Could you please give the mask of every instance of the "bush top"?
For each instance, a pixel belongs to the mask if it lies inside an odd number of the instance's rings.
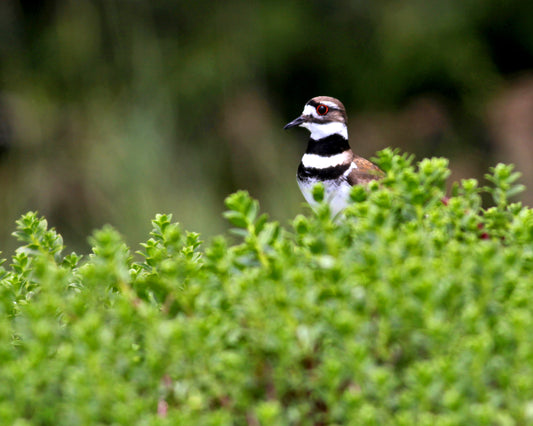
[[[109,225],[91,235],[92,252],[88,256],[64,255],[63,238],[32,211],[17,221],[16,238],[22,243],[9,262],[0,267],[0,381],[0,417],[4,423],[26,422],[40,424],[132,423],[207,424],[347,424],[357,420],[357,424],[525,424],[533,421],[530,397],[533,391],[533,310],[529,301],[533,288],[533,210],[508,200],[522,189],[511,166],[498,164],[487,174],[488,187],[470,179],[454,184],[448,197],[445,190],[449,172],[445,158],[431,158],[415,164],[411,156],[384,149],[375,161],[387,174],[382,182],[352,189],[350,205],[341,219],[332,222],[326,203],[314,215],[298,215],[287,228],[260,214],[258,202],[242,191],[228,196],[225,216],[234,227],[232,236],[220,236],[204,246],[198,234],[184,231],[167,215],[155,215],[149,239],[134,253]],[[483,209],[481,195],[491,195],[494,206]]]

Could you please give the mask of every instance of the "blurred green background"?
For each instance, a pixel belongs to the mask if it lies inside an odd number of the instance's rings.
[[[367,1],[269,0],[181,1],[153,0],[0,1],[0,248],[6,256],[13,247],[14,220],[27,210],[38,210],[64,237],[69,249],[87,252],[86,236],[95,228],[111,222],[134,247],[148,235],[150,219],[158,212],[168,212],[188,230],[200,232],[205,239],[226,229],[221,216],[225,196],[238,189],[247,189],[270,215],[284,223],[304,208],[294,175],[308,137],[304,130],[284,132],[282,126],[299,114],[308,98],[321,94],[340,98],[348,108],[350,140],[355,152],[366,157],[387,146],[398,147],[422,157],[437,155],[451,158],[452,178],[482,177],[488,166],[500,161],[515,163],[529,189],[522,198],[527,204],[533,201],[533,4],[527,0]]]

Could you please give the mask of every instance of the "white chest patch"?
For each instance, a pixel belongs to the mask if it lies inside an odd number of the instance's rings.
[[[330,181],[322,182],[325,190],[325,199],[329,204],[332,216],[333,217],[345,209],[348,204],[348,202],[351,186],[346,180],[336,181]],[[307,179],[303,181],[298,180],[298,184],[303,195],[307,202],[314,208],[317,204],[312,195],[312,189],[319,181],[315,179]]]

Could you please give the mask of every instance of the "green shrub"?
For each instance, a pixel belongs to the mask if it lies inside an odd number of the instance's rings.
[[[22,243],[7,266],[0,266],[0,418],[2,424],[181,424],[186,425],[429,424],[529,424],[533,422],[533,237],[533,211],[508,199],[520,190],[511,166],[498,164],[487,177],[491,187],[480,187],[475,180],[462,180],[446,199],[447,160],[436,158],[423,160],[414,167],[412,157],[384,150],[376,161],[388,173],[383,182],[352,190],[353,202],[341,220],[331,221],[326,204],[314,214],[297,216],[287,229],[259,214],[258,203],[242,191],[228,197],[226,217],[234,227],[235,237],[218,236],[203,248],[198,234],[185,232],[166,215],[156,215],[148,241],[134,255],[113,228],[105,227],[91,236],[92,253],[85,258],[74,254],[64,256],[62,238],[34,213],[25,214],[17,223],[16,238]],[[494,206],[484,210],[481,201],[482,192],[493,196]]]

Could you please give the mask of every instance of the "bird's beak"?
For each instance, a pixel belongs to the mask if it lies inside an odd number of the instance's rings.
[[[303,116],[301,116],[299,117],[285,125],[284,128],[285,130],[301,125],[305,120]]]

